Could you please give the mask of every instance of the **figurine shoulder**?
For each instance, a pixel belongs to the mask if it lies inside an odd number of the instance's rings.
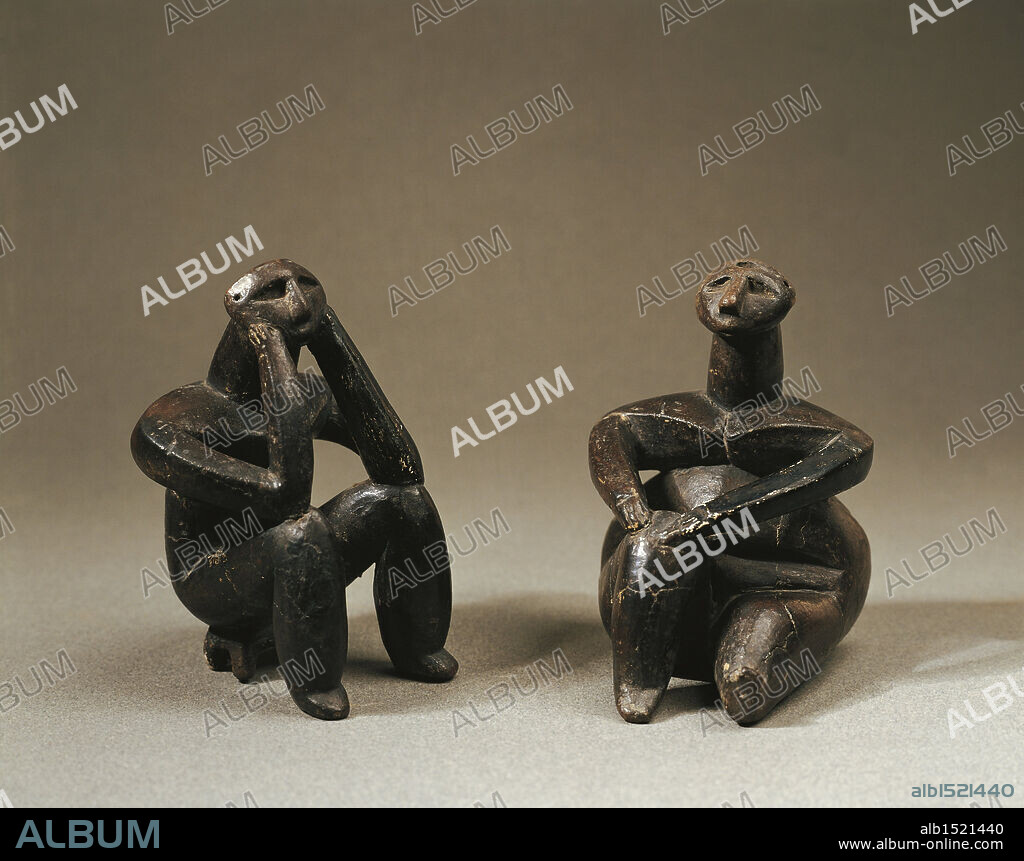
[[[695,391],[663,395],[638,401],[618,407],[605,415],[597,424],[619,421],[641,421],[650,420],[659,421],[682,422],[699,425],[712,424],[722,411],[704,392]]]
[[[803,400],[792,400],[785,411],[777,416],[769,416],[767,425],[782,425],[804,428],[811,431],[819,431],[823,434],[841,435],[856,447],[869,451],[873,448],[873,442],[870,436],[851,422],[821,407]]]

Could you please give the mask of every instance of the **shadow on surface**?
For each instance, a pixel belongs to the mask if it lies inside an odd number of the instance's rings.
[[[456,605],[448,647],[460,662],[460,674],[450,683],[437,685],[415,682],[395,676],[381,644],[374,613],[359,613],[350,620],[350,650],[344,680],[353,703],[353,717],[463,708],[469,699],[482,703],[490,686],[517,678],[527,685],[526,667],[542,659],[552,666],[554,652],[560,649],[573,670],[574,696],[566,699],[566,710],[618,722],[612,695],[610,647],[592,596],[574,593],[513,593]],[[795,726],[881,695],[899,684],[955,682],[949,690],[954,698],[977,681],[978,685],[1021,669],[1024,650],[1024,600],[976,602],[873,603],[866,606],[851,633],[822,665],[821,674],[798,689],[757,726],[765,728]],[[112,698],[130,697],[136,709],[143,702],[151,709],[194,713],[197,700],[212,708],[222,699],[237,703],[241,687],[229,673],[214,673],[207,668],[202,652],[204,626],[196,624],[148,636],[143,648],[136,642],[104,655],[133,654],[136,658],[128,668],[114,659],[92,662],[88,688],[76,692],[84,701],[101,700],[108,709]],[[712,685],[674,682],[653,720],[661,722],[713,707],[718,694]],[[279,697],[266,712],[284,713],[293,708],[288,697]],[[268,678],[279,681],[280,673],[267,667]]]

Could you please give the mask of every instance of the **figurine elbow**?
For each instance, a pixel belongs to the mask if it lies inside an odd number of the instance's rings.
[[[858,459],[861,467],[859,480],[865,478],[869,471],[873,460],[873,440],[864,434],[865,441],[860,447],[860,454]]]
[[[131,454],[136,464],[142,472],[155,481],[160,481],[153,466],[156,458],[159,454],[159,445],[154,439],[152,433],[153,429],[147,416],[143,415],[136,424],[131,434],[130,443]]]
[[[605,415],[593,426],[589,438],[589,451],[592,458],[596,455],[614,439],[620,435],[625,423],[622,414],[616,410]]]
[[[867,434],[859,430],[856,434],[852,435],[850,443],[856,453],[858,460],[862,461],[869,467],[872,460],[874,444],[872,438]]]
[[[138,466],[142,467],[142,455],[144,446],[146,442],[145,432],[142,428],[142,419],[140,419],[133,428],[130,439],[130,448],[133,458]]]
[[[844,435],[843,442],[850,453],[850,467],[848,471],[850,478],[850,486],[860,483],[867,475],[872,464],[873,454],[873,438],[862,432],[858,432]]]
[[[285,493],[285,485],[282,479],[276,475],[272,475],[264,481],[261,490],[265,495],[275,500],[280,498]]]

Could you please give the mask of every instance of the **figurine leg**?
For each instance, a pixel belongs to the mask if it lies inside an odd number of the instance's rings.
[[[751,592],[737,597],[723,614],[714,666],[715,680],[725,711],[741,725],[750,725],[760,720],[799,685],[817,674],[825,657],[843,635],[843,620],[835,594],[794,590],[790,591]]]
[[[341,719],[349,713],[349,702],[341,681],[347,650],[347,623],[345,607],[344,581],[326,518],[313,508],[305,516],[279,524],[234,547],[219,549],[184,571],[175,552],[176,539],[168,540],[168,559],[172,561],[175,592],[188,610],[211,626],[204,645],[208,662],[215,671],[231,669],[240,680],[250,678],[259,664],[275,651],[294,701],[303,711],[321,719]]]
[[[740,724],[748,725],[759,721],[800,684],[818,674],[825,658],[852,627],[863,605],[870,580],[870,549],[862,529],[841,503],[834,499],[768,523],[763,531],[773,542],[762,559],[724,555],[716,559],[716,606],[721,608],[710,639],[714,656],[714,676],[725,710]]]
[[[321,507],[329,521],[342,566],[349,582],[375,562],[374,598],[382,641],[397,671],[410,678],[426,681],[449,681],[458,670],[458,663],[444,648],[451,617],[451,574],[445,538],[439,515],[427,491],[421,485],[393,486],[364,482],[339,495]]]
[[[704,564],[673,580],[660,576],[660,572],[676,573],[680,570],[670,547],[660,544],[650,545],[640,533],[627,535],[606,563],[602,576],[602,590],[611,589],[607,602],[607,622],[613,645],[613,673],[617,708],[623,718],[630,723],[648,723],[672,677],[683,635],[681,629],[686,609],[704,575]],[[646,572],[656,575],[661,582],[654,585]]]
[[[313,509],[304,516],[277,526],[271,561],[274,567],[273,627],[279,661],[293,699],[302,711],[322,720],[342,720],[349,712],[349,701],[341,679],[347,656],[348,628],[344,582],[338,564],[328,523],[320,511]]]
[[[678,570],[668,548],[649,548],[612,521],[602,549],[603,565],[599,589],[602,620],[614,643],[616,702],[623,717],[630,722],[646,722],[660,699],[671,676],[716,682],[727,711],[740,723],[749,724],[761,719],[803,680],[816,673],[820,663],[852,626],[866,595],[870,569],[869,547],[861,529],[843,506],[834,499],[761,525],[761,531],[743,543],[744,558],[727,553],[708,560],[664,589],[648,586],[643,597],[639,588],[642,569],[655,573],[658,560],[667,572]],[[653,508],[684,512],[754,477],[731,466],[713,466],[662,473],[645,484]]]

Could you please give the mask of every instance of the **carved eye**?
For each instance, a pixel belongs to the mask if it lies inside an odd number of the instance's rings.
[[[259,293],[258,300],[269,300],[280,299],[284,297],[286,292],[286,281],[282,278],[277,278],[266,285]]]
[[[752,280],[748,282],[748,290],[753,293],[762,293],[766,291],[766,286],[761,281]]]
[[[712,288],[721,286],[726,283],[730,280],[730,276],[723,276],[711,282],[708,286]]]

